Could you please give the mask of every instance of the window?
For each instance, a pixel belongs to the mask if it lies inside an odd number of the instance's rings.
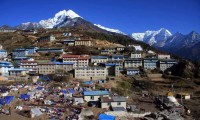
[[[117,105],[121,105],[121,102],[118,102]]]
[[[110,103],[107,103],[107,106],[110,106]]]
[[[90,99],[93,100],[94,100],[94,96],[91,96]]]

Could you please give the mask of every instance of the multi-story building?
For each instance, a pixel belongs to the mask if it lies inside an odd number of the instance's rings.
[[[93,42],[90,40],[75,40],[75,46],[93,46]]]
[[[84,67],[88,66],[90,57],[87,55],[75,55],[63,54],[62,57],[64,64],[66,62],[70,62],[74,63],[74,67]]]
[[[102,110],[104,108],[108,109],[112,107],[112,108],[119,107],[123,107],[125,111],[126,107],[126,101],[125,97],[121,96],[110,96],[112,97],[108,96],[102,96],[100,99],[101,105]]]
[[[108,51],[108,53],[112,53],[116,52],[116,48],[112,47],[108,47],[104,48],[101,50]]]
[[[13,68],[8,70],[9,72],[9,76],[25,76],[28,71],[27,69],[21,68]]]
[[[26,50],[28,50],[28,54],[32,54],[36,53],[36,50],[40,48],[37,47],[25,47]]]
[[[146,69],[151,69],[152,70],[157,68],[157,65],[158,59],[154,58],[144,58],[143,61],[143,68]]]
[[[75,78],[78,79],[84,79],[93,80],[106,79],[107,73],[107,69],[104,67],[77,67],[79,68],[75,68],[74,75]]]
[[[38,63],[38,70],[39,74],[50,74],[55,73],[56,70],[61,69],[67,72],[68,72],[74,69],[73,64],[75,63],[67,62],[64,63],[60,62],[41,62],[43,63]]]
[[[63,40],[62,43],[67,45],[68,46],[75,46],[75,40]]]
[[[130,58],[142,58],[142,56],[141,52],[135,51],[137,52],[134,52],[130,54]]]
[[[0,58],[3,58],[7,57],[7,51],[5,50],[0,50]]]
[[[63,53],[64,52],[63,48],[40,48],[42,49],[37,49],[36,52],[41,53]]]
[[[91,101],[99,101],[100,97],[102,96],[107,97],[105,96],[109,96],[110,92],[109,94],[109,91],[85,91],[83,92],[84,98],[84,100],[88,102]]]
[[[38,38],[38,42],[52,42],[56,40],[55,37],[56,36],[51,35],[49,36],[45,36]]]
[[[13,58],[18,57],[26,57],[28,54],[28,50],[27,50],[24,48],[16,48],[18,49],[14,49],[12,53]]]
[[[108,60],[108,56],[91,56],[91,63],[106,63]]]
[[[37,61],[31,60],[22,60],[20,64],[20,68],[24,68],[28,70],[29,71],[36,73],[38,73],[38,65]]]
[[[157,54],[157,58],[160,59],[171,59],[171,56],[168,54]]]
[[[164,71],[168,69],[169,68],[170,68],[179,62],[175,61],[177,60],[171,59],[162,59],[164,60],[159,60],[158,65],[160,69],[160,70]]]
[[[119,55],[121,54],[117,55],[111,55],[111,60],[114,61],[119,61],[124,60],[124,55]]]
[[[21,61],[24,60],[33,60],[33,58],[25,57],[16,57],[12,60],[16,63],[18,64],[16,65],[20,65]]]
[[[106,63],[105,66],[107,70],[107,76],[112,76],[119,77],[120,75],[120,69],[118,68],[120,68],[118,64]]]
[[[106,63],[109,64],[114,64],[118,65],[120,69],[123,68],[123,60],[110,60]]]
[[[116,50],[118,51],[122,51],[126,48],[124,47],[116,47]]]
[[[124,62],[124,68],[132,68],[135,67],[133,68],[138,67],[142,67],[142,59],[138,58],[134,58],[136,59],[126,59]]]
[[[128,76],[137,75],[141,72],[140,71],[138,68],[127,68],[126,71],[126,73]]]
[[[1,63],[0,61],[0,72],[3,76],[7,76],[9,72],[8,73],[9,70],[14,68],[14,65],[13,67],[12,63],[6,61],[2,61]]]

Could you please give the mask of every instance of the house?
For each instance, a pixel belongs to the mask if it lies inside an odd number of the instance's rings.
[[[100,54],[102,55],[106,55],[111,54],[108,50],[101,50]]]
[[[25,76],[28,71],[27,69],[21,68],[13,68],[8,70],[9,74],[9,76]]]
[[[93,46],[93,42],[90,40],[75,40],[75,46]]]
[[[109,96],[110,92],[109,94],[109,91],[85,91],[83,92],[84,100],[88,102],[91,101],[99,101],[100,97],[103,96]]]
[[[143,47],[142,49],[141,45],[136,44],[132,44],[128,46],[130,47],[134,47],[135,49],[135,51],[143,51]]]
[[[105,66],[107,70],[107,74],[108,76],[112,76],[119,77],[120,75],[119,65],[118,64],[106,63]]]
[[[17,30],[13,29],[0,29],[0,33],[3,32],[4,33],[15,32]]]
[[[123,60],[110,60],[106,63],[109,64],[114,64],[118,65],[120,69],[123,68]]]
[[[71,62],[74,63],[74,67],[87,67],[88,66],[90,57],[87,55],[74,55],[64,54],[62,55],[63,63],[67,62]]]
[[[172,57],[168,54],[157,54],[157,58],[160,59],[170,59]]]
[[[49,35],[51,36],[44,36],[37,39],[38,42],[52,42],[56,40],[54,35]]]
[[[126,71],[126,73],[128,76],[137,75],[141,72],[140,71],[138,68],[127,68]]]
[[[34,46],[30,47],[32,46],[28,47],[25,47],[26,50],[28,50],[28,54],[32,54],[36,53],[36,50],[40,48],[36,47],[32,47]]]
[[[5,61],[1,61],[0,64],[0,72],[3,76],[7,76],[9,72],[8,73],[9,70],[14,68],[14,65],[13,67],[12,63]]]
[[[17,48],[13,50],[12,54],[13,58],[18,57],[26,57],[28,54],[28,50],[27,50],[24,48]]]
[[[116,50],[119,51],[124,51],[125,47],[116,47]]]
[[[164,71],[170,68],[179,62],[175,61],[177,60],[171,59],[161,59],[163,60],[159,60],[158,65],[160,69],[160,70]]]
[[[7,56],[7,51],[5,50],[0,49],[0,58],[6,58]]]
[[[91,56],[91,63],[106,63],[108,60],[108,56]]]
[[[110,53],[112,53],[116,52],[116,48],[112,47],[105,47],[107,48],[103,48],[102,50],[107,51]]]
[[[38,73],[38,62],[33,60],[22,60],[20,64],[20,68],[24,68],[27,69],[27,70],[32,72],[33,73]]]
[[[142,59],[138,58],[133,58],[135,59],[126,59],[124,62],[124,68],[131,68],[142,67]]]
[[[124,107],[122,108],[126,109],[126,101],[125,97],[121,96],[110,96],[112,97],[108,96],[102,96],[100,100],[101,104],[101,108],[104,109],[102,108],[110,109],[108,108],[113,108]]]
[[[157,65],[158,59],[154,58],[144,58],[143,61],[143,65],[144,69],[151,69],[152,70],[157,68]]]
[[[116,61],[117,61],[120,60],[118,61],[124,60],[124,55],[111,55],[111,60]]]
[[[70,62],[64,62],[66,63],[62,62],[64,63],[60,62],[39,62],[38,65],[38,70],[39,74],[50,74],[55,73],[56,70],[61,69],[67,72],[68,72],[74,69],[74,63]]]
[[[63,48],[39,48],[41,49],[37,49],[36,52],[41,53],[63,53],[64,52]]]
[[[84,79],[95,80],[102,79],[106,79],[107,73],[107,69],[104,67],[77,67],[76,69],[75,67],[74,76],[76,79]]]
[[[75,40],[63,40],[62,43],[67,45],[68,46],[75,46]]]
[[[21,61],[24,60],[33,60],[33,58],[25,57],[16,57],[12,60],[16,63],[18,64],[16,65],[20,65]]]
[[[135,52],[134,52],[130,54],[130,58],[142,58],[142,56],[141,52],[137,51]]]

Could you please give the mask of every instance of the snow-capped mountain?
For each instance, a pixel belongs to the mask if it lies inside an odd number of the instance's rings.
[[[52,18],[47,19],[49,20],[42,20],[39,22],[40,26],[41,24],[43,28],[54,28],[54,27],[59,25],[60,24],[64,21],[68,21],[67,20],[69,21],[75,18],[79,17],[81,18],[80,16],[73,11],[71,10],[65,11],[67,10],[63,10],[59,12],[55,14],[56,15]]]
[[[109,28],[103,26],[99,24],[93,24],[96,26],[107,31],[121,34],[126,35],[125,33],[120,31],[121,30]]]
[[[116,33],[125,35],[126,34],[120,31],[120,30],[108,28],[100,25],[98,24],[94,24],[88,21],[83,19],[84,18],[78,15],[78,14],[71,10],[63,10],[55,14],[55,16],[46,20],[42,20],[37,23],[38,22],[29,22],[23,23],[15,27],[18,29],[24,29],[22,30],[32,29],[37,29],[41,28],[48,29],[56,28],[71,27],[77,26],[80,27],[84,27],[86,29],[90,29],[95,31],[108,32]]]
[[[153,45],[160,42],[161,41],[166,40],[171,36],[172,36],[171,32],[168,30],[164,28],[159,29],[161,30],[155,31],[149,31],[149,30],[144,33],[132,33],[132,37],[137,40],[142,41],[149,44],[149,45]]]

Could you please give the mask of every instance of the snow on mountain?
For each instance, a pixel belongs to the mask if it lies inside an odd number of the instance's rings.
[[[99,24],[93,24],[96,26],[102,29],[107,31],[121,34],[126,35],[126,34],[117,29],[108,28],[103,26]]]
[[[67,10],[63,10],[59,12],[55,14],[56,15],[52,18],[47,19],[49,20],[42,20],[38,23],[40,24],[44,27],[42,28],[53,28],[53,27],[58,25],[67,19],[73,19],[79,17],[81,17],[73,11],[71,10],[65,11]]]
[[[33,22],[25,22],[27,23],[23,23],[17,26],[16,28],[19,29],[25,30],[29,29],[33,29],[42,28],[42,27],[39,23]]]
[[[164,28],[159,29],[161,30],[155,31],[149,31],[149,30],[144,33],[132,33],[132,37],[137,40],[144,41],[144,42],[150,44],[148,45],[153,45],[161,41],[166,40],[171,36],[172,36],[171,32],[168,30]]]

